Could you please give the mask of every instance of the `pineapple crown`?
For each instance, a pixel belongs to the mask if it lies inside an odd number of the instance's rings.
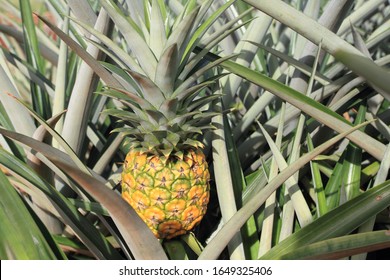
[[[113,130],[128,136],[130,147],[158,154],[167,158],[172,154],[179,156],[184,149],[191,147],[202,148],[203,144],[196,139],[204,130],[213,129],[210,119],[218,113],[211,111],[211,102],[220,96],[216,94],[209,94],[208,87],[216,82],[224,74],[218,74],[215,67],[223,61],[233,56],[228,56],[210,63],[204,62],[204,56],[226,36],[235,30],[234,22],[230,22],[211,35],[205,36],[213,23],[234,1],[230,1],[204,20],[213,1],[206,1],[200,6],[195,5],[197,1],[189,1],[173,22],[169,20],[166,5],[160,5],[159,0],[145,1],[141,10],[134,5],[130,11],[130,17],[126,16],[112,1],[101,1],[102,5],[111,17],[121,34],[130,52],[131,56],[119,50],[115,53],[115,48],[110,52],[106,51],[119,66],[105,65],[120,78],[124,89],[106,87],[102,93],[114,98],[123,104],[125,108],[110,108],[104,111],[117,118],[123,125]],[[192,51],[200,46],[201,50],[196,54]]]

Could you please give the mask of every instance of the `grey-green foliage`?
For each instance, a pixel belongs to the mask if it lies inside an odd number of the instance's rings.
[[[2,127],[0,162],[6,175],[0,174],[4,186],[2,198],[4,221],[0,238],[1,258],[55,258],[76,257],[71,250],[63,252],[62,243],[68,245],[82,257],[120,259],[119,249],[126,258],[141,257],[164,257],[163,248],[173,258],[214,258],[229,244],[226,257],[256,259],[261,255],[265,258],[340,257],[340,247],[347,252],[364,253],[372,244],[383,249],[389,243],[385,236],[372,232],[374,228],[389,228],[388,210],[366,200],[376,193],[387,194],[388,155],[390,113],[389,108],[389,74],[385,67],[390,62],[387,40],[389,33],[387,19],[390,13],[388,0],[352,1],[348,0],[270,1],[171,1],[153,0],[119,1],[103,0],[97,1],[45,0],[43,6],[31,1],[20,1],[21,6],[2,0],[0,7],[0,37],[3,48],[0,52],[0,123]],[[120,96],[112,89],[129,90],[127,103],[136,101],[137,83],[125,69],[145,74],[164,92],[171,92],[175,85],[179,85],[172,94],[177,97],[191,97],[196,90],[215,96],[190,101],[195,109],[210,109],[209,103],[217,102],[223,115],[212,118],[215,133],[202,135],[213,174],[209,214],[196,231],[199,247],[185,237],[161,246],[153,242],[137,252],[139,236],[120,233],[125,229],[112,225],[112,201],[94,199],[93,193],[79,179],[89,175],[106,186],[118,198],[116,186],[120,180],[121,163],[127,150],[122,134],[111,133],[116,119],[101,112],[117,112],[122,104],[112,97]],[[177,52],[186,64],[157,62],[172,41],[179,42]],[[31,254],[19,255],[18,240],[32,233],[42,241],[38,247],[28,246]],[[327,143],[332,136],[344,133],[345,138],[329,147],[315,158],[303,160],[306,154]],[[202,4],[195,21],[200,29],[189,32],[182,20],[195,9],[198,2]],[[53,40],[54,33],[40,21],[34,26],[31,10],[45,18],[62,40]],[[353,225],[340,222],[346,217],[350,219],[362,211],[356,201],[364,203],[365,214]],[[296,168],[293,179],[279,181],[279,172]],[[362,129],[351,132],[352,127],[367,120],[373,121]],[[322,238],[305,238],[308,230],[313,233],[325,232]],[[338,237],[331,234],[332,227],[320,221],[339,225]],[[208,67],[219,57],[220,68],[212,73]],[[182,71],[177,81],[170,80],[170,71]],[[290,202],[290,196],[298,194],[300,203]],[[138,109],[130,104],[129,119]],[[264,204],[270,194],[272,198],[264,212]],[[56,229],[51,239],[46,228]],[[109,97],[94,93],[105,89]],[[260,203],[252,200],[265,192]],[[12,213],[18,223],[8,223]],[[356,239],[349,231],[358,227]],[[270,246],[259,248],[260,239]],[[308,251],[295,250],[297,243]],[[209,222],[221,225],[215,228],[207,226]],[[22,234],[10,237],[9,230]],[[273,215],[272,227],[266,215]],[[16,205],[23,210],[14,214]],[[171,251],[180,247],[180,255]],[[351,258],[367,258],[366,254]],[[61,119],[51,115],[64,114]],[[63,164],[61,169],[56,158]]]

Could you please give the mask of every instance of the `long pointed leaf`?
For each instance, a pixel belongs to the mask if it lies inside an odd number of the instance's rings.
[[[291,252],[301,246],[343,235],[348,234],[370,218],[386,208],[390,203],[390,181],[386,181],[386,182],[371,189],[353,199],[334,209],[299,231],[289,238],[280,243],[263,256],[262,259],[274,259]]]
[[[245,2],[279,20],[305,37],[317,45],[322,42],[324,49],[331,54],[356,73],[364,77],[375,86],[381,89],[381,93],[385,93],[384,96],[387,100],[390,100],[390,88],[387,82],[390,78],[390,76],[388,72],[381,68],[373,61],[365,57],[361,52],[313,19],[298,11],[284,2],[279,0],[275,0],[271,2],[267,1],[243,0]],[[291,15],[287,17],[277,16],[283,13]],[[306,28],[310,25],[310,29]],[[294,19],[299,18],[299,21]]]
[[[157,240],[146,225],[129,205],[120,197],[112,191],[107,188],[101,181],[94,178],[82,171],[74,167],[73,163],[69,160],[65,161],[63,153],[43,143],[16,133],[10,132],[0,128],[0,133],[7,136],[11,137],[23,142],[44,155],[60,167],[64,169],[67,173],[87,191],[99,201],[110,213],[120,229],[125,239],[133,251],[134,255],[141,259],[148,259],[153,258],[150,251],[144,249],[148,247],[142,242],[147,242],[149,245],[160,246]],[[152,251],[156,259],[160,259],[164,258],[161,252],[156,249]]]
[[[0,149],[0,162],[3,165],[18,178],[22,178],[30,183],[48,197],[65,222],[75,232],[78,237],[90,250],[98,259],[121,259],[122,257],[114,249],[102,234],[93,226],[91,222],[82,215],[78,211],[67,199],[52,186],[48,184],[39,177],[30,168],[2,149]],[[29,137],[36,142],[35,149],[42,144],[44,150],[51,146],[49,146],[33,139]],[[63,155],[55,155],[62,159],[64,161]]]
[[[95,72],[106,84],[106,85],[118,88],[122,88],[121,84],[113,77],[111,73],[104,68],[101,64],[80,46],[70,37],[65,33],[54,25],[42,17],[38,15],[39,18],[47,25],[73,50],[92,68]]]
[[[147,226],[131,206],[117,194],[108,188],[98,180],[65,163],[60,158],[51,158],[51,160],[57,164],[61,168],[94,197],[98,201],[105,207],[118,227],[123,237],[129,246],[133,255],[137,259],[167,259],[167,258],[159,242]]]
[[[274,80],[260,73],[242,66],[231,61],[225,61],[220,63],[220,65],[227,69],[227,70],[244,78],[253,83],[266,89],[287,102],[293,105],[322,123],[340,133],[350,129],[351,125],[339,115],[320,103]],[[385,149],[385,145],[377,140],[358,130],[357,130],[347,136],[349,139],[379,160],[382,160]],[[218,56],[212,55],[209,59],[215,60]]]
[[[100,2],[115,23],[118,28],[125,38],[128,45],[134,54],[138,61],[140,65],[145,72],[148,77],[152,78],[156,75],[157,62],[156,58],[145,41],[141,36],[134,28],[126,19],[122,13],[118,12],[118,7],[116,7],[113,1],[109,0],[101,0]]]
[[[179,61],[177,44],[173,44],[173,45],[166,49],[166,50],[162,55],[158,63],[156,72],[155,81],[156,85],[162,90],[166,97],[169,97],[172,93],[174,89],[175,81],[176,74],[178,70]]]
[[[259,192],[254,194],[242,208],[229,220],[212,240],[208,244],[198,259],[216,259],[230,240],[246,221],[266,200],[280,185],[301,168],[305,164],[328,148],[336,143],[353,131],[361,127],[363,125],[359,125],[334,137],[298,159],[295,162],[285,169],[266,186]]]
[[[153,0],[152,3],[150,19],[150,35],[149,44],[156,57],[159,58],[161,55],[167,39],[166,36],[166,30],[164,20],[163,11],[160,9],[162,8],[156,0]],[[158,72],[156,70],[156,75]]]
[[[48,242],[43,235],[27,207],[18,194],[9,182],[6,176],[0,170],[0,180],[1,184],[0,191],[0,217],[1,221],[0,226],[0,259],[28,259],[37,260],[65,258],[64,254],[55,254],[53,250],[60,252],[58,248],[51,248]],[[51,238],[49,234],[46,238]]]
[[[389,231],[382,230],[382,231],[369,232],[345,236],[329,239],[301,247],[291,252],[281,256],[280,259],[292,260],[307,259],[339,259],[353,255],[357,253],[368,252],[388,248],[390,247],[390,235]]]
[[[94,36],[99,39],[99,40],[113,51],[114,54],[120,58],[121,62],[125,63],[127,67],[131,69],[140,73],[143,73],[143,71],[136,62],[128,53],[115,43],[109,38],[100,32],[96,30],[92,27],[78,20],[71,18],[70,18]]]

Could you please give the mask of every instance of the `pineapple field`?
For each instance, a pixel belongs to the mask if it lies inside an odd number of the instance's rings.
[[[390,3],[386,0],[282,0],[265,1],[243,0],[59,0],[0,0],[0,259],[24,260],[273,260],[340,259],[359,260],[390,259],[390,71]]]

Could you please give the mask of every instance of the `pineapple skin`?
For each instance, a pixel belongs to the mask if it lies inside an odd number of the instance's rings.
[[[143,152],[139,149],[130,150],[126,157],[122,174],[122,196],[134,209],[151,230],[158,239],[170,239],[188,232],[200,222],[206,212],[209,199],[209,185],[210,175],[204,153],[200,148],[191,148],[184,152],[182,157],[171,155],[167,159],[151,153]]]

